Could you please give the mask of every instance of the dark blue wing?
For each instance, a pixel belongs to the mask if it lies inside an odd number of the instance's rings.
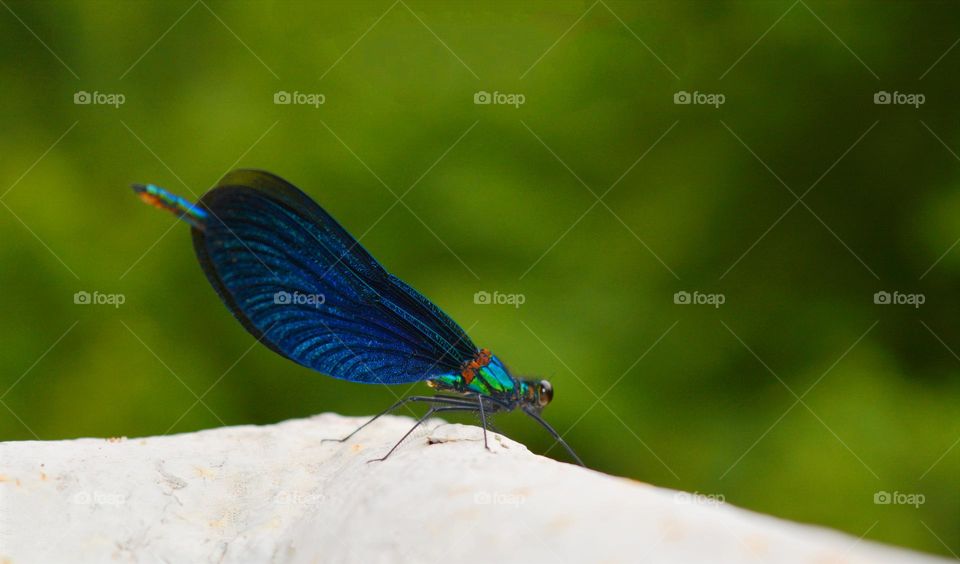
[[[462,363],[474,356],[477,348],[458,325],[430,301],[384,269],[361,245],[312,199],[283,179],[262,171],[240,170],[229,173],[197,203],[209,213],[203,229],[193,228],[194,247],[203,270],[226,305],[249,332],[274,351],[298,363],[334,377],[364,383],[408,383],[459,370]]]

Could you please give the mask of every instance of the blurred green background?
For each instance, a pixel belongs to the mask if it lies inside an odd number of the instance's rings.
[[[957,101],[959,5],[948,2],[496,2],[261,3],[257,2],[4,2],[0,14],[2,125],[0,169],[0,313],[0,439],[17,440],[175,433],[226,425],[261,424],[328,411],[357,415],[377,413],[403,391],[336,381],[287,362],[254,341],[221,305],[196,264],[186,227],[140,204],[127,189],[131,182],[154,182],[193,199],[235,166],[277,172],[312,195],[392,271],[431,298],[520,374],[551,378],[557,396],[545,414],[593,469],[717,497],[737,505],[947,556],[960,552],[960,318],[960,218],[960,105]],[[539,453],[552,441],[531,422],[516,414],[497,421],[501,429]],[[475,304],[477,291],[524,294],[523,306]],[[74,304],[77,291],[124,295],[122,306]],[[523,94],[524,105],[474,104],[478,91]],[[325,95],[322,106],[274,104],[280,91]],[[873,303],[877,291],[924,295],[922,306]],[[724,95],[722,106],[673,103],[679,91]],[[724,295],[723,306],[674,303],[679,291]],[[924,95],[922,106],[873,103],[880,91]],[[123,94],[123,105],[75,104],[75,93]],[[923,495],[923,505],[874,503],[879,492]]]

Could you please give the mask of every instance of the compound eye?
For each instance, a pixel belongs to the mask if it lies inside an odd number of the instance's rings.
[[[553,390],[552,386],[549,381],[545,380],[541,380],[539,384],[539,405],[543,407],[550,403],[553,398]]]

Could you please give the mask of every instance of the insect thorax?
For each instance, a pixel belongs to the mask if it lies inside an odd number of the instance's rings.
[[[520,384],[508,371],[501,361],[486,349],[480,349],[474,358],[464,363],[459,372],[439,375],[431,378],[428,382],[432,387],[442,390],[448,390],[460,393],[475,393],[487,396],[509,399],[514,399],[519,391]]]

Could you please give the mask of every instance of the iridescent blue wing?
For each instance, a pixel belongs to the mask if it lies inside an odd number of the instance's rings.
[[[201,225],[192,227],[195,250],[203,270],[225,304],[249,332],[275,352],[298,363],[334,377],[364,383],[402,383],[423,380],[439,374],[459,371],[460,365],[474,356],[477,348],[459,326],[435,305],[382,267],[345,229],[304,193],[281,178],[262,171],[240,170],[229,173],[195,205],[208,214]]]

